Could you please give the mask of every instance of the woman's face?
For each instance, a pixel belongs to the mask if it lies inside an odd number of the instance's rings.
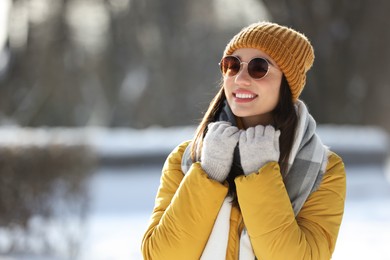
[[[227,101],[234,114],[235,115],[241,118],[245,128],[260,124],[264,125],[273,124],[272,113],[279,100],[279,93],[282,77],[282,73],[276,62],[265,53],[260,50],[251,48],[242,48],[237,50],[231,55],[238,57],[243,63],[240,71],[234,76],[224,76],[223,81],[223,85]],[[248,62],[257,57],[265,58],[269,63],[269,69],[268,73],[264,78],[258,79],[253,79],[248,73]]]

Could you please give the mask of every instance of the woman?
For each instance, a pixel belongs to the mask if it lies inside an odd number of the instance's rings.
[[[211,103],[198,128],[193,140],[179,145],[169,156],[163,168],[161,180],[150,224],[143,238],[142,251],[145,259],[258,259],[266,260],[293,259],[330,259],[334,250],[344,210],[346,179],[344,165],[340,157],[326,148],[315,133],[316,125],[303,102],[298,99],[306,80],[306,73],[312,65],[314,58],[313,48],[307,38],[295,30],[269,22],[259,22],[242,29],[226,46],[220,65],[223,78],[221,88]]]

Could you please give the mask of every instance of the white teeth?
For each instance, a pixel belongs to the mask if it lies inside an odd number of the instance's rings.
[[[238,98],[246,99],[253,98],[256,96],[252,94],[237,93],[236,96]]]

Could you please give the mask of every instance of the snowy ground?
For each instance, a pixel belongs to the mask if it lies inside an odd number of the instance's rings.
[[[91,215],[89,219],[89,231],[81,258],[86,260],[93,259],[99,260],[118,259],[142,259],[140,252],[140,243],[143,233],[146,229],[149,216],[153,208],[155,193],[159,185],[160,167],[143,168],[104,169],[97,173],[91,183],[92,207]]]
[[[86,240],[82,252],[81,259],[94,259],[98,260],[119,259],[142,259],[140,251],[140,244],[141,238],[147,226],[148,219],[153,206],[155,193],[159,183],[160,167],[146,168],[102,169],[96,174],[91,184],[91,194],[94,199],[91,215],[88,225],[89,230],[86,236]],[[385,176],[383,167],[370,166],[356,167],[352,166],[347,168],[348,182],[345,214],[333,259],[337,260],[354,259],[365,259],[390,260],[390,250],[389,246],[390,236],[390,185]]]

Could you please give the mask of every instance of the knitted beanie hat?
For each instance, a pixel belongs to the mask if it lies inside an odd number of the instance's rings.
[[[230,55],[236,50],[240,48],[257,48],[269,55],[277,64],[285,76],[292,92],[292,98],[294,102],[297,100],[303,89],[306,81],[306,73],[312,66],[314,59],[314,51],[308,39],[302,34],[290,28],[269,22],[257,22],[259,23],[254,23],[244,28],[236,35],[232,39],[226,46],[223,56]]]

